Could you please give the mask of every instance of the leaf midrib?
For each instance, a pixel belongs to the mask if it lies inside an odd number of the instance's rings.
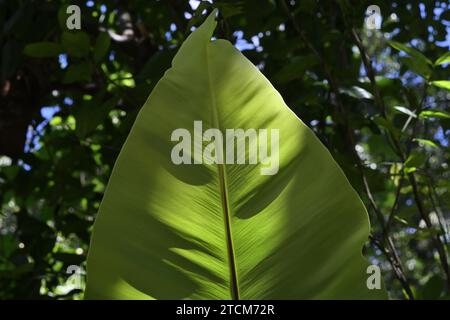
[[[222,202],[222,207],[224,216],[225,232],[230,278],[230,284],[231,298],[238,301],[240,297],[239,290],[237,272],[231,225],[231,215],[228,197],[228,189],[226,168],[224,164],[218,163],[218,167],[220,191]],[[212,108],[212,119],[213,127],[217,128],[221,131],[217,110],[217,106],[214,93],[212,87],[211,77],[209,65],[208,48],[210,41],[206,45],[206,66],[208,82],[208,90],[211,96]]]

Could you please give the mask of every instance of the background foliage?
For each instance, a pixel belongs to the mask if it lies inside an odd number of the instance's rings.
[[[79,289],[73,276],[65,271],[72,265],[84,267],[92,224],[116,157],[139,109],[158,80],[167,69],[174,54],[191,29],[205,19],[202,13],[216,6],[220,11],[217,37],[229,39],[268,77],[295,113],[312,128],[342,167],[368,208],[372,225],[371,237],[364,251],[373,262],[380,265],[391,298],[449,298],[450,277],[449,266],[450,181],[449,177],[450,89],[450,10],[447,1],[326,1],[224,0],[209,2],[167,0],[161,1],[37,1],[1,0],[0,5],[0,220],[0,299],[19,298],[82,298],[83,286]],[[364,28],[365,9],[371,4],[379,4],[383,18],[382,29],[371,31]],[[67,4],[79,4],[82,14],[82,31],[68,31],[65,26]]]

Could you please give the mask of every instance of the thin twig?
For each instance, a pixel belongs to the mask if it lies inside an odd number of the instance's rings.
[[[390,230],[390,228],[393,222],[398,205],[400,196],[401,194],[401,189],[403,186],[404,179],[403,176],[401,176],[397,187],[396,194],[395,198],[394,203],[391,208],[391,211],[389,215],[388,219],[385,226],[385,232],[388,234]]]
[[[373,236],[369,234],[369,239],[384,255],[390,264],[394,273],[394,274],[401,284],[406,293],[407,298],[411,300],[415,300],[413,294],[410,288],[409,282],[405,276],[401,265],[398,264],[396,257],[396,255],[391,253],[382,243]]]

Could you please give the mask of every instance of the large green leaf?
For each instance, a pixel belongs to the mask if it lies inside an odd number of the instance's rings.
[[[171,67],[156,86],[140,112],[116,162],[94,226],[88,260],[88,277],[86,298],[123,299],[258,299],[385,298],[384,290],[369,290],[366,284],[368,263],[360,253],[369,233],[369,220],[363,204],[330,154],[307,126],[303,124],[285,104],[282,98],[258,69],[226,40],[210,41],[216,24],[212,14],[184,43],[175,57]],[[203,129],[214,128],[256,128],[279,129],[280,138],[279,153],[272,154],[272,161],[279,155],[279,172],[274,175],[261,175],[262,164],[176,164],[171,161],[171,150],[176,143],[171,141],[171,133],[178,128],[186,128],[193,134],[193,120],[203,121]]]

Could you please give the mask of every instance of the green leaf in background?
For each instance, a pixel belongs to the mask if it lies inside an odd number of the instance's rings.
[[[229,18],[233,16],[241,14],[244,10],[244,1],[236,1],[232,3],[227,3],[225,2],[221,3],[217,3],[217,7],[225,18]]]
[[[418,60],[422,63],[432,65],[433,63],[419,51],[417,49],[395,41],[388,41],[388,44],[395,49],[399,51],[402,51],[406,53],[412,57]]]
[[[415,138],[412,140],[420,143],[421,143],[421,144],[429,146],[435,148],[439,148],[439,146],[434,142],[430,140],[426,139]]]
[[[281,84],[287,83],[293,80],[298,79],[304,76],[305,70],[310,68],[318,64],[318,58],[313,55],[307,55],[305,56],[300,56],[296,57],[289,63],[283,67],[275,74],[274,79]]]
[[[173,60],[172,66],[158,83],[140,112],[116,162],[95,222],[88,257],[86,299],[366,299],[387,298],[384,289],[372,290],[367,289],[367,262],[360,253],[369,233],[369,221],[364,205],[328,151],[314,134],[285,104],[281,96],[255,66],[226,40],[210,41],[216,25],[214,12],[183,44]],[[279,152],[270,159],[279,156],[279,172],[274,175],[261,175],[262,164],[174,164],[171,160],[171,134],[175,129],[185,128],[193,135],[193,121],[202,121],[204,130],[217,127],[223,132],[228,128],[280,130]]]
[[[437,87],[443,88],[449,90],[450,90],[450,81],[442,80],[438,80],[436,81],[432,81],[431,84]]]
[[[450,63],[450,52],[448,52],[446,53],[436,60],[434,64],[436,66],[448,63]]]
[[[395,108],[396,110],[409,116],[415,118],[417,118],[417,115],[412,111],[405,107],[401,106],[394,106],[394,110]]]
[[[76,128],[75,132],[77,136],[81,139],[85,138],[88,134],[95,130],[100,123],[104,120],[117,103],[118,98],[114,97],[102,102],[104,94],[100,94],[93,99],[86,102],[80,106],[78,108],[75,114],[76,124]]]
[[[424,163],[426,159],[426,155],[417,151],[413,151],[409,157],[407,159],[404,164],[405,172],[409,173],[414,171]]]
[[[110,46],[111,40],[107,32],[101,32],[98,36],[95,44],[94,51],[94,61],[99,62],[103,59],[108,52]]]
[[[0,258],[6,259],[5,260],[5,261],[9,261],[11,256],[18,247],[17,240],[13,235],[9,234],[4,234],[6,235],[0,235]],[[10,265],[13,265],[12,261]]]
[[[386,129],[390,132],[395,135],[397,135],[399,134],[399,130],[389,121],[385,118],[380,116],[375,116],[373,119],[374,122],[378,125]]]
[[[401,57],[399,60],[408,67],[409,70],[421,76],[425,79],[429,79],[432,73],[432,70],[429,64],[420,59],[405,57]]]
[[[92,72],[92,68],[91,64],[85,61],[75,64],[70,64],[63,79],[63,83],[70,83],[86,81],[90,81]]]
[[[170,66],[173,58],[175,54],[175,50],[161,50],[154,54],[145,64],[137,75],[136,78],[137,81],[150,81],[153,88],[157,81],[162,77],[164,73]]]
[[[61,46],[57,43],[49,42],[39,42],[35,43],[32,43],[25,46],[24,50],[24,54],[25,54],[32,57],[40,58],[55,57],[57,56],[63,51]]]
[[[437,118],[446,119],[450,119],[450,113],[443,111],[439,111],[425,110],[420,113],[420,117],[425,118]]]
[[[63,32],[61,40],[62,45],[67,53],[72,56],[77,57],[84,57],[88,55],[90,46],[90,42],[89,37],[85,32],[81,31],[67,31]]]
[[[435,275],[428,280],[422,289],[420,293],[420,298],[423,299],[430,300],[439,299],[441,296],[444,289],[444,285],[443,281],[441,277],[437,275]]]
[[[373,99],[373,95],[371,93],[364,89],[360,87],[356,86],[353,86],[349,88],[340,88],[340,92],[349,96],[356,99]]]

